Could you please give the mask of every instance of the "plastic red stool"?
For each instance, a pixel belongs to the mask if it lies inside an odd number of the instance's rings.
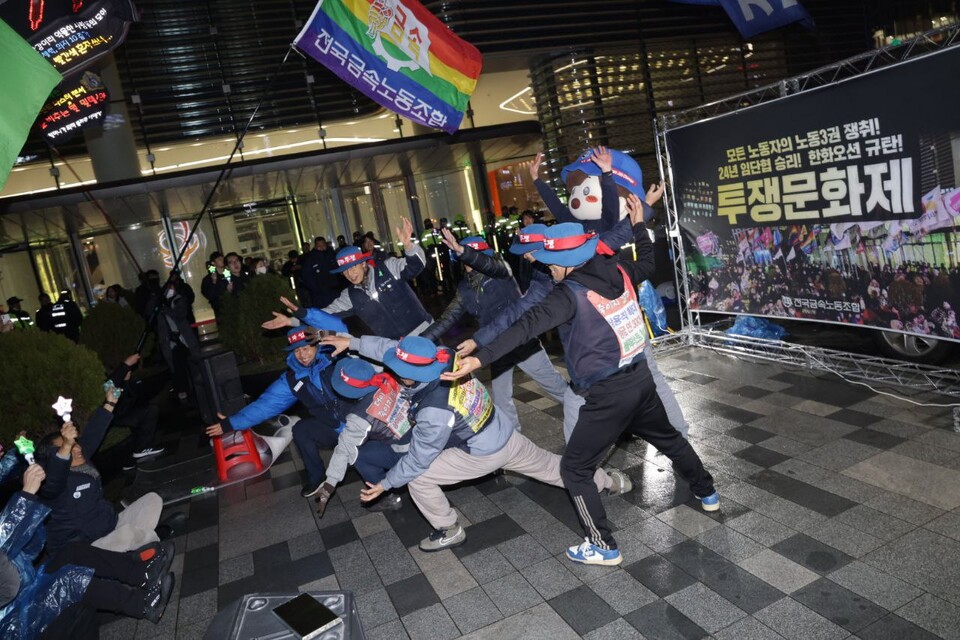
[[[228,470],[241,463],[252,463],[256,471],[263,471],[264,467],[253,434],[248,428],[240,431],[243,441],[224,447],[221,436],[213,437],[213,443],[218,477],[221,482],[226,482]]]

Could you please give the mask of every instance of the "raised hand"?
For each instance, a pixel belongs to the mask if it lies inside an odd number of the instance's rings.
[[[45,478],[45,470],[38,464],[34,463],[29,465],[22,478],[23,488],[23,492],[31,494],[36,494]]]
[[[592,149],[591,160],[605,173],[612,171],[613,161],[612,155],[606,147],[602,146],[599,146]]]
[[[292,327],[293,325],[290,317],[277,312],[272,312],[274,317],[274,318],[263,323],[262,323],[261,327],[268,330],[281,329],[287,327]]]
[[[406,251],[412,250],[413,242],[412,236],[413,232],[413,225],[409,218],[403,218],[400,226],[396,228],[397,237],[401,240]]]
[[[648,206],[653,206],[662,198],[665,188],[663,182],[652,183],[646,192],[645,201]]]
[[[442,240],[444,244],[458,255],[463,253],[464,249],[455,236],[448,228],[444,227],[441,232],[442,236]]]
[[[456,380],[467,376],[481,367],[480,361],[475,357],[468,357],[458,360],[458,367],[452,371],[441,373],[441,379],[449,381]]]
[[[351,336],[333,335],[329,335],[324,337],[320,340],[320,344],[331,346],[334,348],[332,355],[334,356],[338,355],[350,347]]]
[[[643,204],[637,196],[631,193],[626,199],[626,203],[632,225],[640,224],[644,223],[644,213]]]
[[[281,303],[292,313],[298,312],[299,307],[284,296],[281,296],[280,299]]]
[[[530,175],[533,180],[537,180],[539,177],[539,169],[545,155],[541,152],[538,152],[534,160],[529,167]]]
[[[63,424],[60,430],[60,433],[65,445],[72,445],[76,440],[78,436],[78,431],[76,426],[73,422],[69,422]]]

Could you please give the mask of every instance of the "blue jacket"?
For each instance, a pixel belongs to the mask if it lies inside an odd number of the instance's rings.
[[[248,429],[267,420],[275,417],[291,407],[299,400],[288,381],[287,371],[270,385],[258,399],[237,413],[220,422],[224,431]],[[302,366],[292,351],[287,357],[286,364],[296,381],[307,379],[317,388],[324,391],[332,397],[337,397],[331,388],[329,389],[321,374],[333,362],[323,350],[318,350],[316,360],[308,367]],[[317,309],[308,309],[303,323],[318,329],[340,332],[347,332],[346,325],[339,318]]]

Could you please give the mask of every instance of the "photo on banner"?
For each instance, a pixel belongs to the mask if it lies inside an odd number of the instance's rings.
[[[960,300],[960,113],[960,83],[943,81],[960,68],[960,50],[955,47],[834,84],[667,131],[665,136],[673,173],[676,204],[686,255],[692,310],[849,324],[960,341],[957,313]]]

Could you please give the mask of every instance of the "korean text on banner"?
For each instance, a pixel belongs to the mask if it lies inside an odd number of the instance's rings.
[[[481,70],[483,58],[477,49],[457,36],[415,0],[320,0],[303,29],[294,41],[295,46],[333,71],[337,76],[381,105],[416,123],[451,133],[457,131]]]
[[[27,138],[30,129],[40,109],[53,89],[61,80],[60,74],[23,39],[4,22],[0,20],[0,75],[4,80],[4,91],[0,93],[0,190],[4,186],[17,157]]]

